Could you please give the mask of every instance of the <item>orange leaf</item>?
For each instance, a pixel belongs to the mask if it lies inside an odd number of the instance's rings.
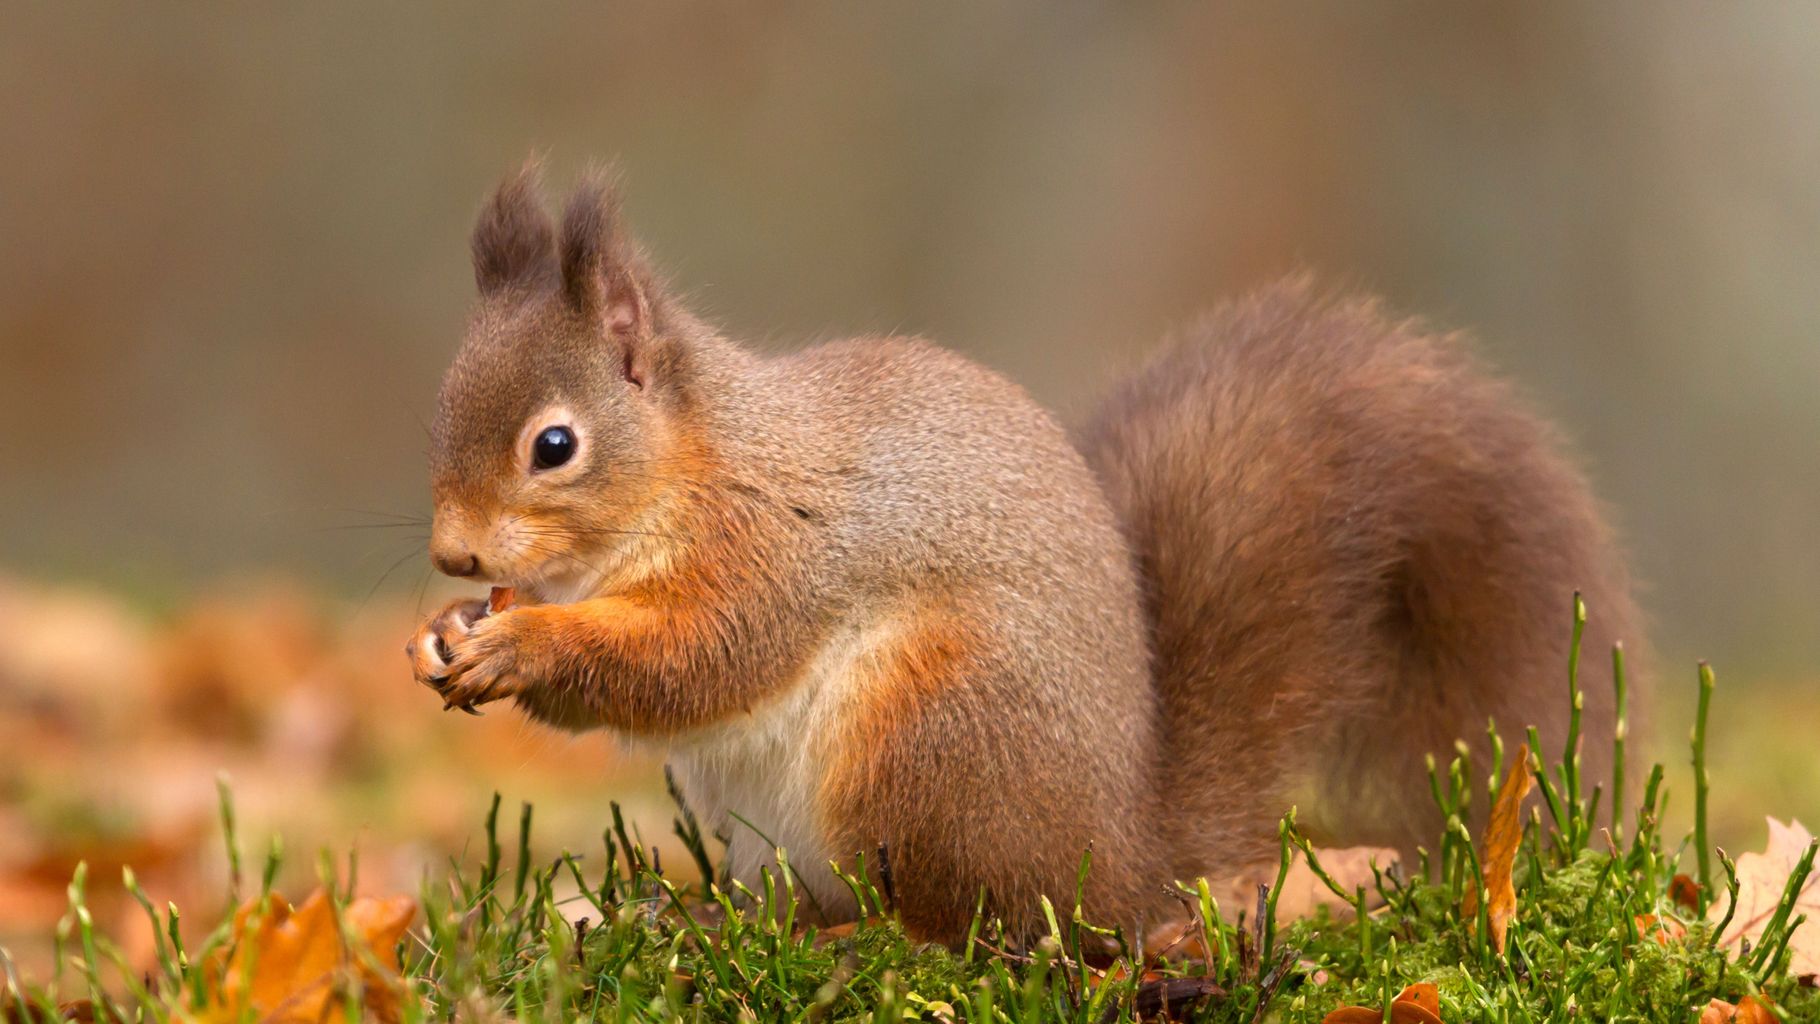
[[[1717,942],[1722,946],[1739,947],[1745,939],[1757,945],[1786,888],[1792,870],[1814,838],[1797,820],[1785,825],[1772,818],[1768,820],[1768,841],[1764,853],[1745,853],[1737,858],[1736,865],[1739,882],[1738,905],[1732,920]],[[1805,913],[1810,921],[1793,933],[1789,947],[1791,957],[1790,972],[1796,976],[1820,972],[1820,916],[1820,869],[1810,873],[1796,896],[1792,917]],[[1709,908],[1709,920],[1716,924],[1727,912],[1724,900],[1715,900]]]
[[[515,588],[496,586],[490,589],[488,601],[488,610],[490,614],[496,614],[504,611],[511,607],[515,600]]]
[[[1487,914],[1494,949],[1502,955],[1509,922],[1516,914],[1516,897],[1512,876],[1516,856],[1523,834],[1521,807],[1533,784],[1528,762],[1529,750],[1526,744],[1520,746],[1490,816],[1484,835],[1479,859],[1483,876],[1481,887],[1488,893]],[[1462,915],[1474,919],[1478,910],[1478,888],[1469,888],[1462,903]]]
[[[1686,933],[1685,926],[1673,920],[1663,920],[1652,914],[1644,914],[1634,917],[1640,935],[1653,938],[1657,944],[1667,946],[1677,939],[1684,937]]]
[[[1699,901],[1699,887],[1687,874],[1676,874],[1671,881],[1669,888],[1669,895],[1674,902],[1688,909],[1697,909]]]
[[[1131,975],[1130,967],[1123,961],[1117,961],[1102,972],[1090,973],[1088,979],[1088,988],[1097,989],[1101,984],[1123,981]],[[1139,976],[1140,985],[1167,978],[1163,972],[1153,969],[1146,969]]]
[[[1746,996],[1737,1006],[1715,998],[1700,1013],[1699,1024],[1779,1024],[1775,1015],[1769,1008],[1767,999],[1761,1000],[1752,996]]]
[[[1432,983],[1418,983],[1405,988],[1392,1003],[1392,1024],[1441,1024],[1438,990]],[[1380,1008],[1347,1006],[1332,1011],[1322,1019],[1322,1024],[1383,1024],[1383,1014]]]
[[[1438,1018],[1440,1007],[1437,986],[1431,983],[1417,983],[1406,987],[1396,998],[1395,1002],[1413,1002],[1427,1010]]]
[[[272,893],[262,917],[254,900],[236,910],[231,944],[208,971],[208,1004],[196,1018],[203,1024],[241,1020],[249,1009],[262,1024],[310,1024],[327,1018],[346,991],[346,984],[358,977],[368,1018],[388,1022],[398,1020],[399,978],[395,945],[416,912],[413,899],[403,896],[357,899],[342,912],[349,936],[360,948],[352,948],[335,921],[335,911],[325,890],[318,889],[295,910],[280,896]],[[258,930],[248,934],[255,917]]]

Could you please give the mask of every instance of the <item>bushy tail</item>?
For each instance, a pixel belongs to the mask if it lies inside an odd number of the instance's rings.
[[[1182,878],[1268,855],[1274,848],[1274,820],[1294,800],[1331,842],[1396,844],[1433,843],[1435,816],[1422,761],[1431,752],[1445,766],[1457,738],[1473,746],[1475,776],[1484,773],[1487,721],[1495,719],[1513,751],[1524,726],[1534,723],[1553,752],[1564,741],[1572,593],[1582,590],[1591,613],[1585,639],[1586,778],[1603,779],[1612,719],[1607,653],[1614,638],[1640,642],[1626,573],[1598,506],[1552,430],[1475,364],[1458,340],[1387,318],[1370,300],[1326,300],[1298,279],[1219,309],[1118,386],[1081,437],[1081,445],[1122,519],[1144,584],[1165,723],[1168,801],[1181,830]]]

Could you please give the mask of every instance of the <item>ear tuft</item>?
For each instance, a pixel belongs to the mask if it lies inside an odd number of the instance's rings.
[[[489,295],[511,286],[542,279],[553,266],[554,232],[550,217],[541,204],[540,165],[534,157],[498,186],[478,218],[471,237],[471,249],[477,286],[482,295]]]
[[[598,319],[608,334],[627,339],[648,338],[656,328],[658,293],[642,252],[622,228],[619,193],[606,176],[596,172],[588,176],[569,199],[563,218],[559,250],[564,293],[573,308]]]

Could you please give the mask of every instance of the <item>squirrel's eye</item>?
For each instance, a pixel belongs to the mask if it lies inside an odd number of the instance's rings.
[[[541,432],[533,442],[532,463],[535,469],[551,469],[567,463],[573,456],[576,446],[576,439],[571,429],[565,426],[552,426]]]

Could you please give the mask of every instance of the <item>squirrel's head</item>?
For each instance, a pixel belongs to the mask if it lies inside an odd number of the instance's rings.
[[[662,293],[637,244],[621,229],[616,191],[591,177],[571,197],[558,228],[544,210],[533,165],[500,184],[478,219],[471,242],[479,300],[464,343],[443,381],[430,444],[434,519],[430,552],[436,567],[449,575],[518,586],[588,579],[648,530],[661,498],[659,472],[676,453],[678,412],[688,402],[686,340],[696,323]]]

